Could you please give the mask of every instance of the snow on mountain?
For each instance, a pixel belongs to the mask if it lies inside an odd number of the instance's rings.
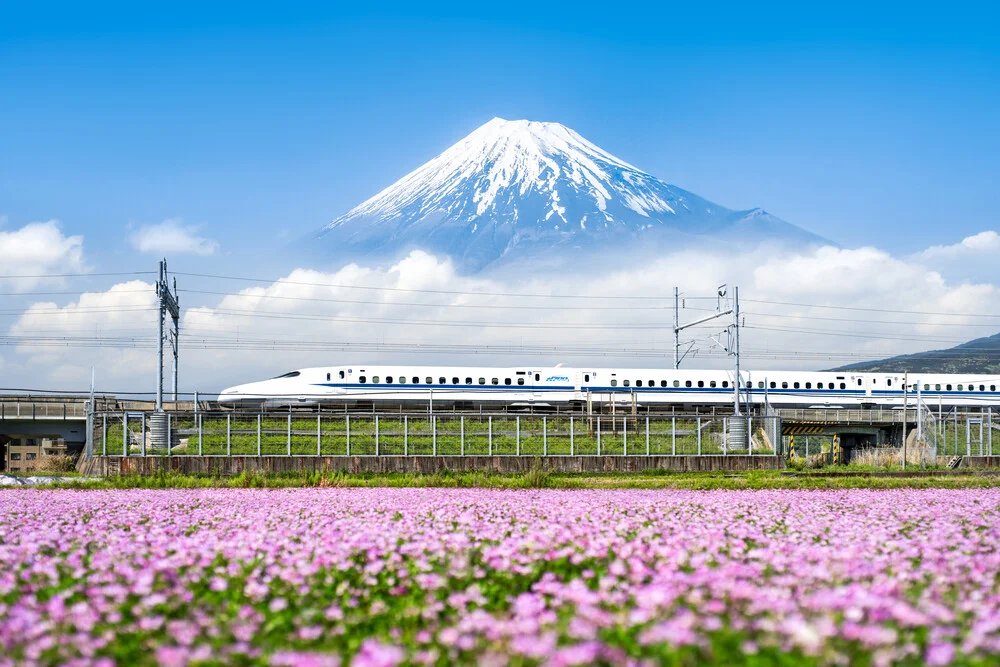
[[[354,259],[360,256],[395,257],[416,247],[450,256],[462,270],[475,271],[502,262],[539,255],[569,257],[576,251],[626,249],[638,243],[674,245],[700,238],[717,238],[735,233],[743,240],[775,239],[799,244],[818,243],[824,240],[758,209],[733,211],[666,183],[612,155],[559,123],[494,118],[430,161],[324,227],[318,235],[336,254]]]

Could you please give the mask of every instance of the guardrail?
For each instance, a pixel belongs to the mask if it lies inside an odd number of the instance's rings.
[[[780,447],[781,419],[774,417],[744,417],[693,415],[553,415],[385,413],[367,414],[240,413],[226,412],[155,413],[99,412],[94,415],[93,450],[94,455],[133,456],[479,456],[729,455],[775,455],[774,442]]]
[[[0,401],[0,420],[6,419],[57,420],[85,420],[87,416],[87,410],[85,402],[79,401],[54,402],[50,401]]]

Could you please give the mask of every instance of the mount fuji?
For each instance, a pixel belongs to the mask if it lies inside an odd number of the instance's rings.
[[[556,264],[596,252],[609,254],[639,250],[666,250],[706,240],[715,243],[755,245],[765,241],[814,246],[830,242],[759,209],[731,210],[661,180],[612,155],[559,123],[494,118],[430,161],[322,228],[318,235],[323,251],[352,259],[367,257],[393,259],[416,248],[451,257],[460,271],[471,272],[524,260]]]

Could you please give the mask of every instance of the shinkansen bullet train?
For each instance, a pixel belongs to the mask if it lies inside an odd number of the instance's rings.
[[[721,370],[682,370],[608,368],[527,367],[387,366],[356,365],[297,369],[271,379],[227,388],[218,396],[220,405],[231,408],[251,408],[363,403],[433,403],[494,404],[552,406],[582,404],[588,401],[624,403],[646,406],[683,405],[731,405],[735,399],[734,372]],[[783,371],[754,371],[740,373],[740,399],[745,406],[769,404],[784,407],[900,407],[904,399],[904,375],[891,373]],[[918,394],[927,405],[981,407],[1000,406],[1000,375],[910,374],[908,378],[909,405],[915,405]]]

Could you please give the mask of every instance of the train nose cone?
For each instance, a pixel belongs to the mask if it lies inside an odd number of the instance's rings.
[[[222,390],[218,397],[218,403],[224,407],[235,407],[239,402],[239,395],[240,393],[238,387],[233,387]]]

